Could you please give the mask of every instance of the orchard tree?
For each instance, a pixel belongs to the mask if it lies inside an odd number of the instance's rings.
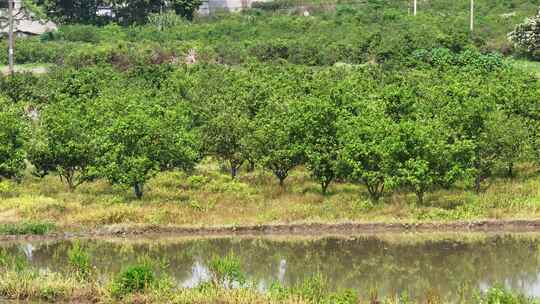
[[[296,124],[295,129],[302,135],[299,139],[302,145],[306,165],[314,179],[320,184],[323,195],[327,193],[328,186],[336,178],[338,166],[340,149],[337,134],[337,122],[340,112],[337,106],[325,98],[310,97],[293,103],[292,108],[293,124]]]
[[[208,80],[203,82],[194,95],[196,116],[200,117],[203,143],[205,152],[215,157],[225,163],[233,180],[237,176],[239,168],[247,161],[253,159],[253,151],[250,144],[254,126],[254,114],[251,110],[250,103],[252,99],[249,87],[250,80],[249,75],[226,68],[211,71],[212,74]]]
[[[48,143],[46,137],[45,130],[37,125],[33,124],[30,128],[30,132],[29,138],[26,149],[27,153],[27,159],[33,166],[31,173],[33,175],[40,178],[43,178],[52,172],[56,169],[54,157],[51,150],[49,150]]]
[[[443,186],[447,187],[460,178],[467,176],[470,160],[472,158],[474,146],[469,140],[462,140],[438,120],[422,121],[403,121],[398,124],[399,140],[393,158],[398,162],[397,177],[400,184],[410,188],[416,194],[418,203],[423,205],[425,193],[431,190],[436,186]]]
[[[15,106],[7,102],[0,97],[0,178],[14,178],[19,176],[25,168],[25,150],[24,148],[26,136],[26,128],[21,111],[18,111]]]
[[[484,169],[493,168],[485,174],[491,174],[494,168],[504,168],[508,177],[514,177],[514,164],[531,158],[531,143],[529,139],[529,131],[522,118],[511,116],[501,111],[494,111],[488,118],[486,122],[486,127],[480,138],[479,143]]]
[[[298,124],[290,108],[290,105],[280,100],[274,100],[267,105],[259,114],[256,120],[255,141],[258,158],[258,162],[265,168],[271,171],[279,181],[279,185],[282,187],[291,170],[302,162],[303,157],[302,134],[302,130],[298,128]]]
[[[35,137],[30,142],[29,159],[35,167],[37,175],[42,176],[48,172],[54,170],[63,182],[67,184],[69,191],[73,191],[82,183],[93,180],[96,176],[93,171],[96,160],[96,150],[94,138],[95,128],[92,117],[88,112],[90,108],[84,103],[80,103],[76,100],[68,99],[55,102],[47,106],[41,111],[39,121],[34,132]]]
[[[123,105],[120,110],[117,106],[107,107],[115,109],[101,121],[102,133],[99,138],[99,150],[101,154],[99,161],[98,173],[109,180],[113,184],[118,184],[133,187],[135,195],[139,200],[143,196],[145,183],[160,171],[175,169],[188,170],[192,169],[200,158],[197,136],[189,127],[191,123],[181,105],[165,109],[149,101],[144,101],[144,96],[138,96],[135,91],[122,99]],[[119,102],[118,97],[108,102],[114,103]]]
[[[202,129],[203,131],[204,146],[206,151],[215,156],[226,164],[229,170],[232,178],[236,178],[238,171],[248,157],[248,150],[246,144],[246,139],[250,134],[252,125],[245,112],[235,109],[233,105],[231,108],[224,107],[205,123]]]
[[[97,14],[98,6],[106,4],[106,1],[100,0],[32,0],[37,4],[43,8],[50,18],[59,23],[73,23],[92,24],[96,24],[100,18]],[[33,1],[25,1],[30,3]]]
[[[480,192],[482,183],[492,176],[496,164],[496,160],[499,156],[488,127],[488,122],[495,111],[504,107],[504,101],[500,96],[492,95],[491,92],[498,88],[497,84],[500,79],[475,70],[454,70],[441,72],[432,72],[427,75],[433,80],[426,80],[419,90],[422,97],[421,110],[422,119],[429,119],[434,116],[445,126],[445,130],[451,130],[457,140],[469,142],[472,146],[472,157],[468,165],[468,172],[473,180],[473,187],[476,192]]]
[[[172,3],[172,7],[176,14],[177,14],[187,19],[187,20],[192,21],[195,15],[195,13],[203,3],[202,0],[173,0]]]
[[[357,115],[346,115],[340,119],[338,136],[343,148],[340,158],[340,174],[350,181],[363,184],[366,188],[372,201],[377,202],[381,198],[385,191],[396,184],[397,156],[394,151],[400,147],[399,136],[397,136],[396,127],[392,119],[384,114],[381,110],[373,109],[366,109]]]

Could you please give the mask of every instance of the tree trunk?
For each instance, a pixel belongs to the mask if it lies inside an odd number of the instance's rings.
[[[418,190],[417,192],[416,190],[417,201],[418,205],[423,205],[424,201],[424,191],[420,190]]]
[[[323,196],[326,196],[327,193],[328,183],[323,182],[322,184],[321,182],[321,191]]]
[[[479,194],[481,191],[481,174],[479,173],[478,172],[474,182],[474,189],[477,194]]]
[[[238,169],[236,166],[237,165],[232,164],[234,165],[231,165],[231,178],[234,179],[236,178]]]
[[[513,168],[514,166],[513,162],[509,162],[508,165],[508,167],[507,176],[511,178],[514,176]]]
[[[331,182],[324,181],[326,182],[322,182],[321,184],[321,188],[323,196],[326,196],[328,187],[330,183]]]
[[[474,165],[474,166],[476,170],[476,175],[474,183],[474,187],[475,191],[477,194],[480,193],[481,189],[482,174],[480,162],[480,157],[478,151],[477,153],[477,159]]]
[[[63,178],[66,182],[68,186],[68,190],[70,193],[75,191],[76,186],[74,180],[75,173],[70,170],[65,170],[64,173],[65,171]]]
[[[279,181],[279,184],[281,188],[284,188],[284,183],[285,177],[280,177],[282,176],[278,177]]]
[[[143,195],[143,185],[142,185],[139,183],[135,183],[134,186],[134,192],[136,196],[137,199],[141,199]]]
[[[255,171],[255,162],[253,161],[249,161],[248,172],[250,172],[250,173]]]
[[[284,188],[284,182],[285,180],[288,176],[288,170],[278,169],[274,169],[273,171],[275,176],[278,178],[280,187],[283,188]]]
[[[374,203],[378,203],[384,192],[384,188],[385,184],[384,185],[384,180],[378,180],[380,181],[374,183],[370,183],[367,179],[363,181],[368,191],[370,198]]]
[[[68,180],[68,189],[70,193],[74,192],[76,188],[76,187],[73,182],[72,180]]]
[[[373,201],[371,202],[377,203],[379,202],[381,195],[377,192],[370,192],[369,195],[370,193],[370,199]]]

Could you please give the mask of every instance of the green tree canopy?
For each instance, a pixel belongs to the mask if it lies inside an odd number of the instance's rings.
[[[136,197],[141,198],[144,192],[144,186],[148,180],[161,171],[174,169],[191,170],[200,158],[200,147],[197,134],[190,128],[191,122],[185,111],[185,107],[181,105],[165,108],[153,103],[148,97],[133,89],[116,98],[106,100],[106,106],[100,105],[101,111],[97,112],[99,123],[102,129],[98,138],[98,147],[100,154],[98,161],[98,174],[104,177],[114,184],[119,184],[133,187]]]
[[[56,171],[62,180],[67,184],[70,191],[82,184],[95,178],[95,173],[93,169],[96,163],[97,150],[95,140],[95,123],[86,103],[71,99],[67,99],[50,104],[41,111],[39,119],[34,131],[34,138],[30,141],[28,158],[35,167],[38,174],[42,176],[52,170]]]
[[[18,177],[25,168],[25,151],[24,147],[27,133],[26,132],[26,127],[22,112],[17,109],[17,107],[7,102],[0,95],[0,174],[0,178],[11,178]]]

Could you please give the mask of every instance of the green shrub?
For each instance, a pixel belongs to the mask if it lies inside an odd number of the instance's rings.
[[[209,180],[207,177],[200,175],[195,175],[188,177],[187,182],[189,187],[193,189],[198,189],[202,187],[203,185],[207,184]]]
[[[143,263],[135,265],[129,266],[119,273],[112,283],[112,288],[111,293],[116,297],[121,297],[129,294],[143,291],[149,287],[156,282],[156,275],[149,263]]]
[[[46,222],[42,222],[22,221],[24,222],[14,223],[0,224],[0,234],[7,235],[44,235],[54,230],[56,226],[52,223]]]
[[[289,0],[277,0],[273,1],[256,1],[252,3],[252,8],[254,9],[258,9],[266,11],[275,11],[294,7],[298,4],[296,2]]]
[[[13,193],[14,191],[14,187],[10,181],[0,181],[0,196],[7,196]]]
[[[70,43],[56,42],[50,42],[44,43],[37,39],[33,38],[29,38],[27,39],[21,39],[17,41],[17,45],[15,51],[15,63],[18,64],[41,63],[56,63],[63,57],[67,50],[74,48]],[[3,64],[7,64],[7,56],[5,60],[0,54],[0,58]],[[0,47],[4,43],[0,40]]]
[[[534,301],[521,294],[514,293],[502,287],[492,287],[485,293],[479,296],[476,302],[479,304],[526,304],[533,303]]]
[[[0,249],[0,272],[5,271],[11,270],[19,273],[27,269],[29,265],[28,261],[26,257],[18,254],[14,255],[9,254],[5,249]]]
[[[319,303],[323,302],[325,298],[328,293],[328,284],[327,279],[320,274],[316,274],[316,275],[306,278],[299,284],[293,287],[293,293],[298,295],[307,300],[311,303]]]
[[[78,280],[83,281],[88,281],[91,277],[92,271],[92,267],[90,263],[90,255],[87,251],[87,248],[84,248],[79,241],[75,241],[72,246],[68,251],[68,260],[70,267]]]
[[[68,41],[77,42],[97,43],[100,41],[99,32],[94,26],[86,25],[66,25],[68,26],[63,26],[59,29],[58,34],[58,38],[60,38]]]
[[[345,290],[334,292],[329,292],[328,282],[326,278],[320,274],[317,274],[313,276],[304,278],[304,280],[293,286],[289,287],[285,287],[275,281],[270,287],[269,294],[272,298],[282,301],[293,296],[304,300],[308,303],[319,304],[354,304],[359,303],[359,298],[358,294],[351,290]]]
[[[214,257],[211,261],[209,267],[212,279],[212,284],[216,287],[231,288],[234,283],[236,283],[242,286],[246,284],[246,278],[245,274],[241,271],[241,267],[240,260],[232,253],[224,257]]]
[[[329,298],[326,303],[339,304],[355,304],[359,303],[359,297],[357,293],[351,290],[346,290],[342,291],[330,294]]]

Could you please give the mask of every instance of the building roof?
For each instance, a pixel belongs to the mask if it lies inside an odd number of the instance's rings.
[[[56,24],[50,21],[43,20],[39,20],[35,15],[20,6],[19,2],[15,2],[16,4],[14,11],[15,19],[15,33],[21,33],[31,35],[40,35],[44,33],[57,30]],[[4,33],[4,34],[8,32],[8,13],[6,9],[0,7],[0,33]]]

